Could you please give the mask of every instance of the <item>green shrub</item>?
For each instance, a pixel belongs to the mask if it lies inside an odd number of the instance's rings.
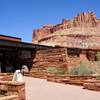
[[[52,73],[59,75],[65,75],[67,73],[67,69],[65,69],[54,67],[49,67],[45,70],[47,70],[47,72]]]
[[[78,68],[72,68],[69,73],[71,75],[78,75]]]
[[[57,73],[57,68],[55,67],[47,67],[46,71],[50,73]]]
[[[93,74],[92,68],[89,66],[89,64],[82,62],[81,62],[79,66],[71,69],[72,70],[68,73],[71,75],[75,75],[84,76],[88,76],[92,74]]]
[[[93,70],[95,74],[100,74],[100,61],[93,62],[94,66],[93,64]]]
[[[59,75],[66,75],[68,73],[67,70],[68,69],[62,69],[60,68],[58,69],[56,74]]]
[[[96,57],[97,60],[100,61],[100,52],[97,52]]]

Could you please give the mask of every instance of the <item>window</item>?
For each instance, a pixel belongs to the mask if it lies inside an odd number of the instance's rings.
[[[94,51],[87,51],[87,57],[89,61],[96,61],[96,52]]]
[[[22,59],[27,58],[31,58],[31,51],[30,51],[25,50],[21,51],[21,58],[24,58]]]
[[[71,57],[79,57],[80,53],[80,49],[74,48],[68,48],[67,51],[68,56]]]

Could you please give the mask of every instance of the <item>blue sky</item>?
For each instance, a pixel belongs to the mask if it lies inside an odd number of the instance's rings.
[[[77,13],[82,12],[92,11],[96,13],[97,18],[100,18],[100,0],[0,0],[0,34],[13,36],[17,37],[21,37],[24,42],[31,42],[32,40],[32,33],[33,29],[41,28],[43,25],[48,24],[55,24],[60,23],[63,18],[69,19],[73,19],[76,14],[77,16]]]

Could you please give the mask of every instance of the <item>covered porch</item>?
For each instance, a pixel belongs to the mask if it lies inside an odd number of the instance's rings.
[[[48,46],[44,46],[30,43],[18,42],[14,41],[4,40],[0,39],[0,72],[4,73],[7,72],[13,72],[17,69],[21,69],[22,65],[26,65],[29,69],[30,70],[32,66],[34,58],[35,58],[36,51],[39,49],[43,49],[48,48]]]

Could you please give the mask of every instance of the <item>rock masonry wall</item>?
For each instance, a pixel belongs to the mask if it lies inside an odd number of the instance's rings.
[[[85,53],[83,54],[81,53],[79,57],[69,57],[67,53],[67,48],[52,48],[54,49],[39,50],[36,52],[36,56],[33,62],[33,65],[31,71],[35,69],[41,69],[39,70],[43,69],[43,70],[47,67],[54,67],[63,68],[67,68],[75,66],[77,66],[80,62],[81,61],[84,59],[87,61],[89,60],[87,59]]]

